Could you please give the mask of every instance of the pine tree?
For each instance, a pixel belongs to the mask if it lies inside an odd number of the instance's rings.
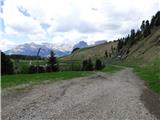
[[[143,35],[144,33],[144,37],[146,37],[150,34],[151,34],[150,26],[149,21],[149,20],[146,21],[146,25]]]
[[[49,61],[48,62],[51,68],[51,71],[58,71],[58,65],[55,55],[54,51],[51,51],[50,54]]]
[[[122,40],[118,40],[118,44],[117,47],[119,53],[120,51],[123,47],[124,44]]]
[[[102,63],[100,59],[98,59],[96,60],[95,69],[97,70],[101,70],[103,67]]]
[[[4,74],[13,74],[14,71],[13,67],[13,63],[8,56],[6,56],[2,51],[1,54],[1,72],[2,76]]]
[[[83,60],[83,70],[90,71],[94,70],[93,69],[93,64],[91,59],[90,58],[87,60]]]
[[[160,11],[158,11],[155,16],[156,17],[155,20],[156,18],[155,22],[155,26],[160,26]]]
[[[153,28],[155,26],[155,22],[156,18],[155,16],[152,16],[150,27]]]
[[[108,58],[108,51],[106,49],[105,54],[106,58]]]
[[[145,20],[143,20],[142,23],[141,27],[140,27],[142,32],[144,32],[145,28]]]

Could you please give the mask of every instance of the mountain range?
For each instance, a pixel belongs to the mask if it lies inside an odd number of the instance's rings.
[[[40,54],[39,55],[43,57],[46,57],[50,55],[50,51],[53,50],[54,50],[56,56],[59,57],[67,55],[71,54],[70,53],[70,51],[64,51],[57,49],[53,46],[53,44],[48,43],[36,44],[32,42],[33,43],[27,43],[19,45],[12,49],[5,51],[5,53],[9,55],[14,54],[27,55],[36,56],[39,48],[41,48]]]
[[[27,43],[19,45],[18,45],[12,49],[5,51],[5,53],[9,55],[14,54],[27,55],[36,56],[39,48],[41,48],[40,54],[39,55],[43,57],[46,57],[50,55],[50,51],[53,50],[54,50],[56,56],[59,57],[65,56],[69,55],[74,48],[83,48],[90,47],[90,45],[86,44],[88,43],[84,41],[80,41],[73,46],[74,47],[70,46],[64,44],[63,46],[63,44],[59,46],[51,43],[45,43],[37,44],[33,42],[31,43]],[[97,41],[93,44],[96,45],[101,44],[107,42],[104,40],[99,40],[101,41]]]

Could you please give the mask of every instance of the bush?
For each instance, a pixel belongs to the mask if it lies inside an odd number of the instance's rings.
[[[37,71],[37,67],[32,65],[29,67],[29,72],[30,74],[38,72]]]
[[[98,70],[102,70],[104,67],[102,64],[101,60],[99,59],[96,60],[95,69]]]
[[[82,69],[87,71],[91,71],[94,70],[92,60],[90,59],[86,60],[84,60],[83,63],[83,68]]]
[[[58,63],[56,59],[55,54],[53,51],[51,51],[48,63],[50,67],[49,66],[49,70],[51,67],[51,71],[54,71],[55,72],[59,70],[59,68]]]
[[[13,74],[13,70],[14,72],[13,68],[13,64],[9,57],[7,57],[2,51],[1,53],[1,72],[2,76],[4,74]]]

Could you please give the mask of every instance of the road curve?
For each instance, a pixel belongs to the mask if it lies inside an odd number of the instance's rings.
[[[70,80],[60,81],[53,83],[47,83],[19,89],[2,90],[2,120],[156,120],[160,119],[158,113],[160,116],[160,111],[156,110],[151,111],[146,105],[150,103],[145,102],[144,91],[149,89],[144,85],[143,81],[138,78],[132,71],[133,70],[128,68],[118,72],[114,74],[110,74],[98,72],[91,76],[90,77],[78,78]],[[151,103],[154,104],[160,105],[160,97],[155,98],[157,103]]]

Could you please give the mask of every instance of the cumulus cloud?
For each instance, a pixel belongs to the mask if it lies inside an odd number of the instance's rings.
[[[5,0],[1,10],[3,13],[1,11],[0,20],[4,22],[3,29],[4,33],[9,35],[24,36],[29,40],[25,42],[35,41],[39,43],[48,41],[53,43],[58,46],[58,45],[66,47],[66,49],[70,49],[74,44],[81,40],[87,41],[89,44],[93,44],[96,40],[114,40],[120,37],[122,37],[128,34],[132,28],[138,29],[143,19],[150,19],[160,8],[160,4],[159,0],[136,0],[132,1],[128,0],[36,0],[32,1],[26,0]]]
[[[0,42],[0,49],[1,51],[5,51],[14,47],[15,45],[15,43],[6,39],[1,39]]]

